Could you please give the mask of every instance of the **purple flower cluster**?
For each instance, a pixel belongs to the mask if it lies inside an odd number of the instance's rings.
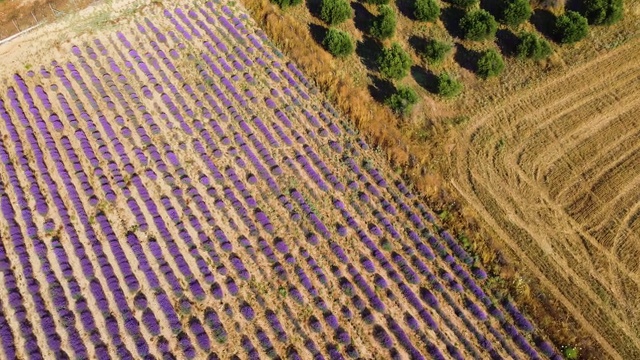
[[[287,272],[280,262],[275,262],[272,266],[272,268],[275,274],[280,280],[284,281],[288,281],[288,274]]]
[[[439,303],[436,297],[427,289],[421,286],[420,291],[420,296],[423,301],[433,308],[437,308],[439,307]]]
[[[419,278],[417,274],[411,267],[407,261],[400,254],[396,252],[392,252],[391,257],[392,259],[398,266],[408,282],[414,284],[419,283]]]
[[[288,341],[288,337],[277,316],[272,310],[268,309],[265,313],[265,317],[271,328],[276,335],[279,342],[285,343]]]
[[[112,228],[106,216],[103,212],[99,212],[96,216],[96,220],[100,226],[111,248],[112,252],[124,278],[126,284],[131,292],[138,290],[140,285],[132,270],[128,260],[120,244],[120,242]]]
[[[347,278],[343,277],[339,279],[339,284],[341,289],[347,296],[351,296],[355,293],[355,289],[353,285]]]
[[[331,183],[335,190],[342,192],[346,189],[344,186],[331,171],[310,146],[304,145],[303,147],[305,152],[313,162],[315,166],[319,168],[326,180]]]
[[[440,234],[441,236],[457,258],[458,258],[463,262],[469,265],[473,263],[473,259],[459,244],[448,232],[443,230]]]
[[[218,282],[214,282],[211,284],[210,291],[214,298],[219,300],[220,299],[224,296],[223,291],[221,287]]]
[[[414,256],[416,255],[412,256],[411,261],[412,265],[417,269],[419,273],[427,277],[429,277],[433,275],[433,274],[427,265],[423,262],[416,256]]]
[[[467,308],[472,314],[474,316],[478,319],[482,321],[488,320],[487,319],[487,314],[475,303],[469,299],[465,299],[465,304]]]
[[[289,252],[289,248],[284,239],[277,237],[274,240],[274,246],[277,251],[283,254],[285,254]]]
[[[429,248],[429,247],[424,244],[417,233],[409,229],[408,234],[409,238],[412,240],[416,248],[421,255],[426,259],[430,261],[434,260],[435,259],[435,255],[433,253]]]
[[[385,278],[379,275],[380,274],[375,274],[374,277],[374,282],[375,286],[380,287],[378,288],[384,289],[388,288],[388,284]]]
[[[255,313],[253,309],[247,302],[243,302],[239,307],[240,308],[240,312],[245,319],[249,321],[252,321],[255,317]]]
[[[299,280],[302,285],[309,293],[312,297],[314,297],[318,296],[318,294],[317,290],[313,285],[308,277],[304,271],[300,266],[296,265],[295,268],[296,275],[298,276]]]
[[[204,313],[204,320],[205,324],[209,327],[216,341],[221,344],[226,342],[227,338],[227,333],[221,322],[217,313],[211,308],[207,308]]]
[[[232,277],[228,276],[225,282],[225,286],[226,286],[228,291],[232,296],[236,296],[237,295],[239,290],[237,285]]]
[[[424,358],[418,349],[414,346],[412,341],[404,331],[400,325],[390,316],[386,316],[387,325],[398,341],[401,346],[406,349],[411,358],[418,360]],[[374,336],[376,336],[375,333],[376,330],[374,330]]]
[[[373,330],[373,334],[374,338],[378,341],[383,348],[390,349],[393,345],[393,341],[386,330],[381,326],[379,325],[375,325]]]
[[[437,330],[438,326],[428,312],[424,307],[422,303],[411,289],[405,284],[401,283],[399,287],[404,298],[417,310],[419,315],[431,329]]]
[[[382,231],[374,224],[369,224],[369,230],[371,234],[378,237],[382,236]]]
[[[373,289],[369,285],[365,279],[357,270],[353,265],[349,264],[348,266],[348,270],[357,286],[362,290],[367,297],[372,307],[376,310],[380,312],[385,312],[385,306]]]
[[[268,357],[275,357],[272,355],[277,355],[274,348],[272,343],[265,331],[262,328],[258,327],[255,333],[260,345],[265,352],[270,356]]]
[[[244,280],[249,280],[250,276],[250,274],[247,270],[242,261],[237,255],[233,254],[231,254],[229,259],[232,265],[238,274],[239,277]]]
[[[382,214],[384,213],[378,212],[374,215],[377,219],[383,226],[388,233],[395,239],[400,239],[401,237],[389,219]]]
[[[329,240],[331,238],[331,234],[326,226],[314,212],[308,204],[300,192],[295,189],[291,191],[292,198],[297,202],[309,219],[314,226],[315,230],[322,235],[325,239]]]
[[[529,322],[526,318],[515,306],[509,299],[503,299],[502,304],[507,312],[511,315],[514,320],[516,325],[521,329],[526,332],[532,332],[534,329],[533,325]]]
[[[274,263],[278,260],[277,259],[271,247],[264,238],[260,237],[258,239],[258,246],[261,251],[265,256],[270,263]]]

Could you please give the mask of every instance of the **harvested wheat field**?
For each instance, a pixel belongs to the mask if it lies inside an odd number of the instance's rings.
[[[91,7],[63,21],[36,31],[0,47],[2,69],[0,94],[0,354],[7,359],[207,358],[372,359],[444,359],[561,358],[557,350],[509,298],[497,298],[486,290],[487,273],[431,215],[429,210],[394,174],[294,64],[276,49],[240,6],[231,2],[117,2]]]
[[[640,40],[636,35],[623,45],[530,89],[505,98],[498,104],[475,114],[453,154],[456,163],[452,182],[462,195],[496,231],[521,264],[520,273],[538,280],[542,288],[531,292],[543,291],[557,299],[582,326],[607,357],[623,359],[640,359],[640,159]]]

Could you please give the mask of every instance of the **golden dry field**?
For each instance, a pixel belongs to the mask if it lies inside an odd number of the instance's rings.
[[[520,272],[540,280],[545,289],[562,302],[612,358],[637,358],[640,354],[640,293],[639,289],[640,221],[640,70],[640,42],[637,37],[625,44],[528,90],[507,97],[479,113],[474,114],[452,154],[455,158],[455,171],[451,181],[460,193],[499,234],[509,248],[513,250],[521,267]]]

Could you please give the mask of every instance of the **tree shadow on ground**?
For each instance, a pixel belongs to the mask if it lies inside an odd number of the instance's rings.
[[[462,39],[464,35],[459,25],[460,21],[465,14],[464,10],[451,6],[446,8],[442,9],[440,18],[449,34],[454,37]]]
[[[477,51],[465,48],[462,44],[455,44],[455,51],[454,60],[462,67],[470,71],[475,73],[477,69],[477,63],[481,55],[481,53]]]
[[[485,10],[495,17],[496,20],[500,19],[501,15],[501,11],[503,0],[480,0],[480,8]]]
[[[496,43],[504,56],[512,57],[516,55],[517,46],[520,44],[520,40],[511,30],[505,29],[499,29],[496,34]]]
[[[352,2],[351,6],[354,12],[354,24],[356,28],[364,33],[368,34],[370,29],[371,24],[375,16],[370,12],[360,3],[356,2]]]
[[[326,27],[319,25],[311,23],[309,25],[309,30],[312,37],[318,44],[322,46],[322,43],[325,37],[328,30]]]
[[[583,0],[567,0],[565,4],[565,11],[575,11],[581,13],[579,14],[584,14],[585,10],[585,5]]]
[[[391,81],[379,77],[374,75],[369,75],[370,85],[368,85],[368,89],[371,95],[377,102],[382,103],[392,95],[396,90],[394,85]]]
[[[554,35],[556,18],[554,14],[547,10],[540,9],[536,9],[530,19],[530,21],[539,32],[549,39],[556,41],[555,33]]]
[[[373,38],[368,36],[364,36],[363,41],[357,41],[355,51],[358,56],[361,60],[364,65],[370,70],[377,70],[377,57],[381,54],[382,50],[382,44]]]
[[[413,48],[416,53],[419,54],[423,52],[428,42],[425,38],[414,35],[413,35],[409,37],[408,42],[411,48]]]
[[[320,19],[320,14],[321,0],[306,0],[306,5],[311,15],[319,19]]]
[[[412,20],[416,20],[416,19],[413,13],[414,13],[414,1],[416,0],[396,0],[396,6],[397,6],[400,13],[408,18]]]
[[[429,92],[435,94],[437,93],[437,77],[431,70],[415,65],[413,65],[410,70],[412,76],[416,82],[416,83]]]

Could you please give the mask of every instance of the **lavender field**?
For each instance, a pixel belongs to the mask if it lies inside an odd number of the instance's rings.
[[[170,7],[150,6],[122,22],[116,31],[98,33],[64,45],[68,58],[43,58],[30,70],[0,75],[5,80],[0,87],[0,353],[2,358],[47,359],[128,358],[209,359],[247,358],[318,359],[561,359],[559,355],[509,299],[498,299],[482,290],[487,275],[452,235],[439,226],[426,205],[403,184],[298,68],[276,49],[238,4],[218,2],[195,3],[176,1]]]

